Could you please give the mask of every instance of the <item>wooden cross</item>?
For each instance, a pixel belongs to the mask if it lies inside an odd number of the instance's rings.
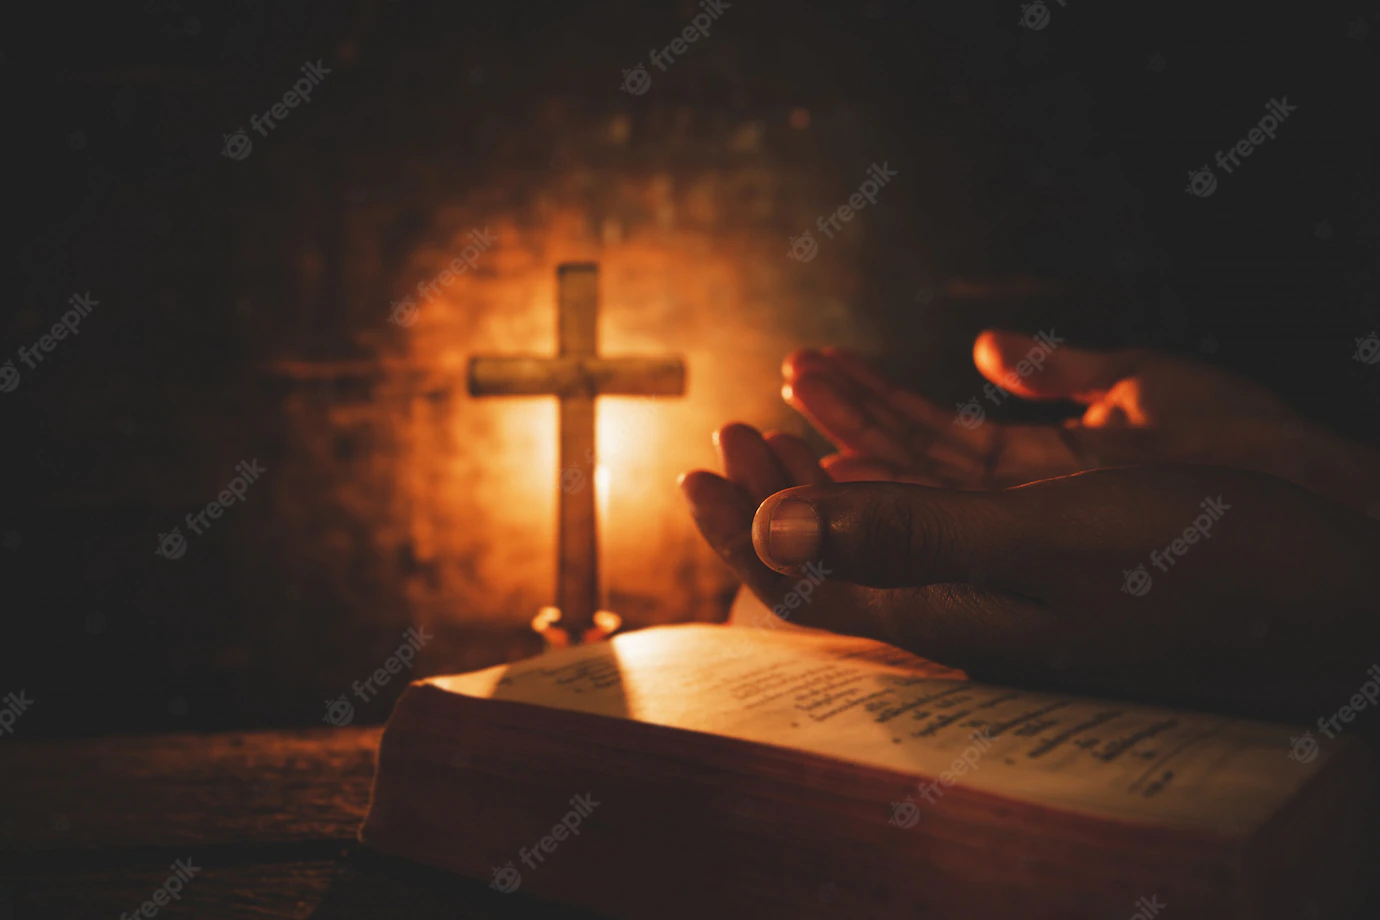
[[[686,390],[683,360],[673,357],[600,357],[597,350],[598,266],[594,263],[564,263],[558,267],[558,355],[472,357],[469,367],[469,393],[474,396],[514,396],[555,395],[559,401],[559,483],[559,507],[556,605],[561,611],[559,625],[571,642],[580,642],[592,627],[599,602],[598,557],[595,482],[595,398],[600,395],[678,396]],[[571,470],[585,471],[576,488],[567,475]]]

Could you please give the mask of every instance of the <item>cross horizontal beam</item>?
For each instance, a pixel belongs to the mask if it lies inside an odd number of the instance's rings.
[[[609,358],[572,356],[504,356],[500,357],[473,357],[469,365],[469,393],[478,396],[508,395],[521,396],[548,395],[566,399],[607,395],[676,396],[685,393],[685,365],[678,358],[636,357]]]

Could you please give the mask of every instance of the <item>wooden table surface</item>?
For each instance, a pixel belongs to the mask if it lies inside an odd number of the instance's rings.
[[[155,917],[177,918],[434,918],[581,917],[586,915],[491,890],[485,880],[467,880],[373,855],[357,846],[354,835],[367,807],[381,727],[40,741],[3,740],[0,752],[0,920],[137,916],[141,906],[168,880],[177,859],[201,868]]]
[[[202,870],[186,883],[181,898],[156,911],[159,918],[313,918],[317,920],[545,917],[566,920],[590,915],[491,890],[485,880],[468,880],[368,853],[354,839],[366,809],[381,727],[302,731],[174,735],[50,741],[0,740],[0,920],[138,917],[140,908],[171,875],[170,864],[183,859]],[[1360,917],[1380,917],[1379,891]]]

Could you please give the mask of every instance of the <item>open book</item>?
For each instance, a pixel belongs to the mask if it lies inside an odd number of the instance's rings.
[[[373,799],[360,839],[376,850],[491,881],[497,891],[516,891],[617,916],[733,916],[1127,918],[1345,916],[1355,899],[1368,813],[1368,757],[1363,746],[1335,740],[1318,747],[1287,726],[979,684],[884,644],[848,637],[704,625],[654,628],[484,671],[414,682],[400,698],[382,739]]]

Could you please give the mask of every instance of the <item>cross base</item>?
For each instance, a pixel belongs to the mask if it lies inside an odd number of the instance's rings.
[[[608,638],[622,626],[622,618],[611,611],[600,610],[593,613],[593,625],[583,629],[572,644],[571,628],[559,624],[562,614],[560,608],[549,606],[541,609],[531,622],[532,629],[544,638],[546,650],[568,647],[573,644],[585,644],[602,641]]]

